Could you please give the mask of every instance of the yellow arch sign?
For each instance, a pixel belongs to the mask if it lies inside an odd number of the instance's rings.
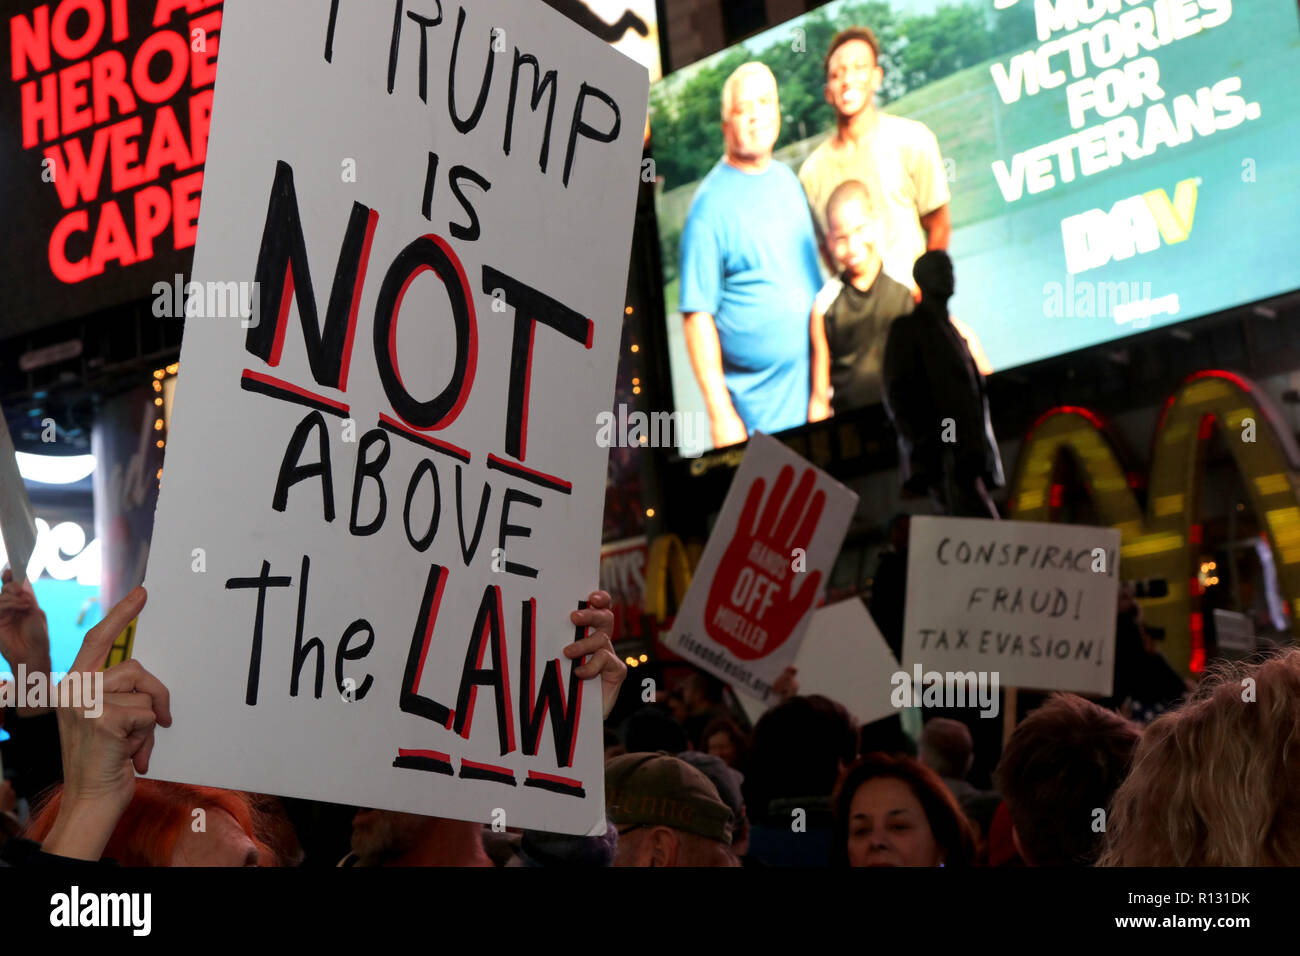
[[[685,596],[691,580],[693,568],[698,561],[698,553],[692,557],[675,533],[657,536],[650,545],[647,557],[645,577],[645,609],[662,626],[670,616],[669,587],[672,587],[672,606],[673,614]]]
[[[1252,507],[1264,526],[1295,638],[1300,639],[1300,449],[1266,395],[1250,380],[1225,370],[1206,370],[1190,375],[1167,401],[1156,428],[1149,473],[1147,508],[1143,512],[1102,420],[1088,409],[1066,406],[1050,410],[1037,420],[1024,441],[1011,488],[1010,517],[1019,520],[1053,521],[1051,486],[1053,463],[1064,448],[1074,453],[1101,521],[1121,531],[1121,574],[1127,580],[1162,578],[1169,584],[1167,596],[1142,600],[1146,621],[1165,630],[1164,652],[1172,665],[1186,674],[1203,669],[1205,652],[1197,575],[1201,529],[1199,521],[1206,444],[1215,427],[1220,428],[1247,486]]]

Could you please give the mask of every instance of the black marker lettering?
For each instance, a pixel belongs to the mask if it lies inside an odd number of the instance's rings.
[[[494,295],[500,288],[506,301],[515,311],[507,410],[505,452],[521,461],[525,460],[529,404],[528,384],[531,378],[532,348],[535,323],[542,323],[590,349],[594,327],[590,321],[568,307],[533,288],[485,265],[482,274],[484,292]]]
[[[533,67],[530,102],[532,112],[536,111],[543,95],[549,86],[550,97],[539,158],[539,166],[542,173],[546,172],[549,156],[550,142],[556,102],[557,71],[553,69],[542,74],[539,62],[534,55],[521,53],[516,47],[508,104],[503,148],[505,155],[509,156],[511,149],[515,109],[520,70],[524,64]]]
[[[270,563],[263,559],[260,576],[252,578],[231,578],[226,581],[225,587],[232,590],[254,588],[258,591],[249,668],[246,686],[246,704],[250,706],[256,705],[259,685],[266,589],[273,587],[290,587],[293,580],[287,576],[270,577]]]
[[[290,696],[297,697],[301,672],[309,652],[316,651],[316,663],[315,698],[319,700],[323,691],[324,669],[324,645],[319,637],[313,637],[303,644],[303,637],[310,559],[304,554],[299,585],[299,597],[290,687]]]
[[[484,111],[489,91],[495,56],[493,45],[493,36],[489,36],[487,62],[479,93],[472,112],[467,120],[461,120],[457,112],[455,90],[456,68],[466,16],[463,6],[458,12],[457,25],[450,62],[448,86],[448,98],[450,117],[457,130],[464,135],[471,132],[477,125]]]
[[[616,139],[621,128],[621,116],[617,103],[607,94],[583,81],[574,111],[564,169],[563,184],[568,187],[575,154],[577,141],[580,134],[585,138],[598,142],[610,143]],[[613,112],[613,124],[611,130],[603,131],[589,125],[583,119],[584,108],[586,101],[590,97],[597,98],[606,104]]]
[[[464,562],[467,568],[471,562],[479,544],[488,506],[491,498],[491,487],[485,480],[483,487],[477,519],[472,539],[467,546],[465,538],[463,517],[464,511],[462,492],[462,468],[458,464],[455,469],[455,487],[457,514],[461,548]]]
[[[296,297],[307,355],[313,377],[320,385],[345,391],[359,303],[378,213],[359,203],[354,203],[340,249],[322,334],[291,167],[281,160],[276,167],[255,273],[260,302],[271,304],[276,310],[274,322],[260,321],[247,330],[245,349],[273,367],[280,363],[291,304]]]
[[[383,429],[373,429],[365,433],[359,442],[349,523],[350,534],[357,536],[368,536],[378,531],[383,524],[386,516],[387,497],[381,474],[389,459],[391,451],[390,441]],[[362,486],[367,477],[375,480],[378,492],[378,505],[374,519],[364,526],[358,523],[358,518]],[[382,445],[374,461],[367,461],[367,455],[370,447],[376,444]]]
[[[453,237],[469,242],[476,241],[480,236],[480,222],[476,211],[459,186],[462,180],[469,180],[485,192],[491,189],[491,183],[477,172],[462,165],[456,165],[450,170],[449,179],[450,188],[464,210],[468,214],[470,221],[468,227],[449,222],[449,228]]]
[[[541,499],[513,488],[507,488],[503,497],[498,543],[499,549],[508,554],[506,539],[512,536],[531,537],[531,528],[509,523],[510,505],[516,502],[538,508],[543,504]],[[504,567],[506,572],[536,579],[539,573],[536,569],[522,564],[518,564],[507,560]]]
[[[335,515],[328,433],[324,417],[320,411],[313,411],[306,416],[295,429],[285,453],[279,472],[272,505],[275,511],[286,512],[288,491],[295,483],[312,477],[320,476],[322,490],[325,522],[333,522]],[[313,428],[317,429],[320,458],[318,462],[298,465],[310,432]]]
[[[427,459],[421,459],[411,477],[406,496],[403,518],[406,535],[409,542],[418,552],[426,551],[434,539],[440,522],[441,500],[439,478],[433,462]],[[422,536],[416,537],[411,526],[411,516],[412,504],[422,477],[426,473],[430,476],[433,490],[433,503],[428,528]]]

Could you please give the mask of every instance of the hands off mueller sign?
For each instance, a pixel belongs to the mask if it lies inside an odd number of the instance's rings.
[[[859,497],[766,434],[753,434],[666,643],[677,653],[751,696],[766,701],[772,693],[772,684],[785,667],[793,663],[846,532]]]

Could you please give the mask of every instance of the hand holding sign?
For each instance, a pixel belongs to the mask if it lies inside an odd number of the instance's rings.
[[[819,490],[813,494],[802,522],[794,531],[816,479],[814,469],[807,468],[787,503],[794,470],[789,464],[780,470],[760,520],[755,524],[766,483],[759,477],[750,487],[737,529],[718,567],[710,589],[704,617],[708,635],[740,659],[749,661],[770,653],[786,641],[812,604],[822,577],[820,570],[809,573],[791,598],[785,581],[795,572],[792,554],[806,552],[825,505],[825,493]]]
[[[571,612],[570,619],[576,625],[594,628],[586,637],[564,647],[564,654],[568,659],[588,658],[574,670],[579,678],[585,680],[601,676],[603,696],[603,717],[608,717],[614,706],[628,668],[614,651],[612,645],[614,614],[609,608],[613,598],[605,591],[595,591],[588,597],[588,608]]]

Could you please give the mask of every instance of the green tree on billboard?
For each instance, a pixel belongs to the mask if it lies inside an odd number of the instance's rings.
[[[919,87],[1034,41],[1033,9],[1023,4],[990,16],[984,4],[972,2],[941,7],[931,14],[899,17],[889,0],[865,0],[826,7],[761,35],[761,43],[751,40],[699,65],[690,76],[663,81],[651,91],[652,132],[657,170],[668,190],[702,179],[722,155],[721,91],[726,78],[742,63],[757,59],[770,67],[779,81],[782,127],[776,149],[829,132],[834,116],[824,97],[824,56],[835,33],[851,24],[869,26],[879,39],[884,79],[878,99],[882,107]]]

